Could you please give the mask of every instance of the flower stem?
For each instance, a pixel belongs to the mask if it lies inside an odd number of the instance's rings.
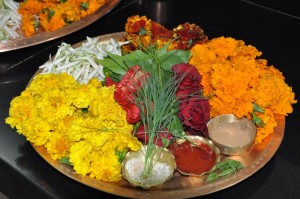
[[[152,145],[148,145],[146,150],[145,159],[145,163],[143,171],[142,176],[144,179],[148,179],[151,175],[153,170],[153,163],[155,151],[155,145],[151,144]]]

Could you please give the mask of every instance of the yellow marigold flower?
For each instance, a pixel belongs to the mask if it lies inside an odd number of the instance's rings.
[[[107,154],[107,156],[101,156],[97,155],[96,157],[97,157],[96,161],[92,162],[91,165],[91,172],[90,177],[97,179],[99,179],[105,181],[113,182],[118,181],[122,178],[122,176],[121,172],[118,172],[121,170],[121,166],[119,162],[117,157],[113,154]],[[106,157],[109,155],[111,155],[110,157]]]
[[[142,144],[131,133],[133,127],[126,122],[126,113],[118,103],[114,99],[114,86],[104,88],[96,78],[91,79],[87,84],[80,84],[71,76],[65,73],[61,74],[40,74],[35,77],[27,88],[17,97],[12,100],[8,118],[6,118],[6,123],[23,135],[34,145],[46,147],[47,151],[54,160],[69,157],[74,169],[78,174],[87,175],[100,180],[111,181],[117,181],[121,179],[121,164],[118,160],[118,156],[115,154],[116,150],[121,152],[128,149],[135,151],[139,150]]]
[[[124,149],[128,148],[135,151],[140,149],[141,145],[137,138],[132,136],[130,133],[122,131],[107,132],[103,132],[95,130],[94,131],[84,133],[86,134],[85,139],[75,143],[71,147],[70,152],[70,160],[73,165],[76,172],[82,175],[89,175],[89,176],[100,180],[109,181],[117,181],[121,180],[121,164],[118,160],[115,150],[123,151]]]
[[[59,129],[54,132],[52,132],[48,142],[46,143],[45,144],[46,147],[48,152],[54,160],[56,159],[60,159],[64,157],[68,157],[69,155],[69,149],[72,143],[69,140],[66,134],[66,132],[68,132],[67,128],[64,124],[60,126],[64,129],[57,128]]]
[[[90,161],[92,160],[87,159],[87,157],[91,157],[92,150],[92,146],[87,143],[87,141],[78,141],[80,142],[75,142],[70,148],[70,153],[71,151],[70,158],[70,162],[73,163],[74,170],[79,174],[84,176],[88,173],[90,172]]]

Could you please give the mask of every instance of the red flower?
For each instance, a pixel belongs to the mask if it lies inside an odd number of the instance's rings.
[[[124,108],[127,114],[126,117],[126,119],[129,124],[134,124],[141,120],[140,115],[140,111],[137,106],[133,103],[132,103],[129,105],[125,108]]]
[[[206,125],[210,118],[210,106],[208,100],[203,98],[199,96],[192,96],[184,99],[179,105],[179,118],[183,123],[186,127],[185,130],[186,128],[187,133],[194,134],[201,134],[205,136],[207,136],[207,127]]]
[[[107,77],[105,80],[106,87],[107,86],[117,85],[117,83],[113,81],[110,77]]]
[[[177,79],[182,79],[178,87],[176,92],[176,96],[180,99],[184,99],[185,98],[189,95],[200,93],[202,87],[200,84],[201,76],[198,71],[194,66],[189,64],[181,63],[182,64],[177,64],[172,67],[172,71],[177,75]]]
[[[181,24],[177,27],[173,29],[174,37],[178,37],[175,44],[177,45],[176,49],[181,49],[186,50],[191,49],[194,45],[198,44],[202,44],[207,42],[208,40],[208,38],[204,32],[203,29],[198,26],[194,24],[186,23],[182,24]]]
[[[130,68],[129,69],[120,82],[116,84],[116,90],[114,94],[114,97],[117,102],[123,107],[127,114],[126,117],[128,123],[133,124],[139,121],[140,121],[140,111],[136,105],[135,106],[134,95],[137,91],[137,90],[141,88],[143,83],[145,80],[149,75],[148,73],[139,70],[139,66],[134,66]],[[114,84],[112,80],[109,77],[106,82],[111,85],[112,84]]]
[[[157,133],[154,139],[154,142],[152,142],[158,146],[163,146],[163,139],[167,139],[170,140],[174,137],[173,136],[167,129],[165,132]],[[143,125],[141,125],[138,130],[135,136],[139,139],[142,143],[147,144],[149,139],[149,136],[147,132],[146,133]]]
[[[172,67],[172,71],[177,75],[177,79],[181,80],[176,92],[176,95],[179,101],[179,110],[178,115],[180,120],[183,124],[185,130],[188,134],[192,134],[201,135],[207,136],[207,127],[206,125],[210,118],[210,106],[207,100],[202,97],[202,84],[200,86],[201,76],[196,68],[192,65],[181,63],[183,64],[177,64]]]

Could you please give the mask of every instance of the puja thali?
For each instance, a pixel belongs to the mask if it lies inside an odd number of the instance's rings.
[[[26,37],[22,32],[21,30],[18,30],[20,37],[16,39],[11,40],[7,41],[9,42],[3,43],[0,42],[0,52],[3,52],[10,51],[32,46],[56,39],[67,35],[77,31],[87,26],[101,18],[113,9],[121,0],[106,0],[103,6],[102,6],[95,12],[85,17],[80,20],[67,25],[55,31],[51,32],[40,31],[38,32],[34,35],[30,37]]]
[[[176,171],[172,179],[157,187],[153,187],[146,190],[131,186],[125,179],[115,183],[107,182],[94,179],[87,176],[83,176],[76,174],[72,167],[66,164],[63,164],[58,161],[54,161],[50,156],[45,147],[39,147],[32,145],[33,147],[40,156],[53,167],[61,173],[78,182],[98,190],[115,195],[132,198],[143,198],[147,199],[152,198],[186,198],[200,196],[210,194],[233,186],[251,176],[263,167],[273,157],[280,146],[284,136],[285,124],[285,117],[281,115],[276,115],[277,126],[274,128],[274,132],[261,143],[259,144],[255,144],[244,153],[240,155],[228,156],[222,156],[223,159],[225,157],[239,161],[243,164],[244,168],[238,171],[237,173],[223,177],[211,182],[205,182],[207,176],[195,177],[189,176],[189,177],[181,175],[180,173]],[[99,36],[99,40],[104,42],[112,38],[117,40],[123,36],[124,32],[120,32]],[[39,69],[35,75],[41,72]],[[81,43],[73,45],[77,46]]]

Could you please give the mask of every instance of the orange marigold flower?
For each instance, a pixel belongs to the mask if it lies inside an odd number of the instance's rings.
[[[253,102],[265,110],[265,113],[258,114],[265,124],[264,128],[259,128],[256,140],[256,143],[260,143],[263,139],[273,132],[273,128],[277,125],[275,119],[274,114],[279,114],[286,115],[292,112],[292,104],[296,103],[295,96],[290,87],[285,83],[282,73],[272,66],[267,66],[267,61],[263,59],[257,59],[262,53],[258,51],[254,46],[246,45],[243,41],[230,38],[221,37],[210,40],[207,43],[195,45],[191,50],[192,56],[189,63],[195,66],[202,76],[201,84],[203,85],[204,95],[210,99],[211,111],[211,118],[223,114],[233,114],[239,118],[244,117],[250,118],[253,111]]]
[[[294,99],[296,95],[292,92],[292,88],[287,85],[284,81],[284,77],[283,77],[282,73],[272,66],[271,66],[266,70],[261,70],[261,73],[257,87],[253,88],[252,93],[253,97],[255,101],[260,107],[265,108],[270,108],[275,114],[279,114],[286,115],[293,111],[292,104],[298,102]]]
[[[125,25],[125,31],[129,33],[139,33],[143,28],[146,31],[150,31],[151,27],[151,20],[144,16],[134,15],[136,16],[132,16],[127,19],[127,23]]]
[[[173,42],[177,47],[174,49],[189,49],[196,44],[200,44],[204,43],[208,41],[208,38],[204,33],[203,29],[202,29],[198,26],[196,24],[184,23],[185,24],[180,24],[180,25],[173,29],[173,38],[177,38],[177,40]]]
[[[158,48],[162,47],[168,43],[170,43],[168,50],[180,49],[184,50],[188,50],[197,43],[203,43],[207,41],[207,37],[202,29],[194,24],[187,23],[180,25],[172,30],[166,28],[160,24],[156,22],[152,21],[145,16],[134,15],[128,18],[125,26],[125,30],[127,34],[122,39],[122,41],[130,41],[131,43],[127,45],[123,45],[122,48],[123,53],[127,53],[137,49],[138,47],[138,43],[140,43],[147,48],[150,44],[154,45]]]
[[[62,15],[62,14],[59,9],[55,9],[49,8],[48,10],[41,13],[40,14],[40,23],[43,28],[47,31],[53,31],[58,29],[66,25],[66,23],[63,18]]]
[[[20,7],[18,11],[22,17],[22,29],[27,37],[35,33],[34,29],[38,29],[37,24],[40,24],[43,30],[48,31],[54,31],[63,27],[69,23],[80,20],[81,18],[94,12],[105,4],[105,0],[66,0],[68,1],[60,0],[26,0],[20,4]],[[39,16],[39,20],[35,25],[33,29],[31,19],[36,16]]]
[[[80,14],[81,18],[86,16],[92,13],[93,13],[102,6],[105,2],[105,0],[89,0],[81,2],[80,7],[80,12],[81,10]]]
[[[36,30],[35,25],[36,22],[34,17],[32,16],[27,16],[27,15],[22,18],[22,24],[21,28],[23,32],[24,30],[25,35],[28,37],[35,34]]]
[[[43,4],[38,0],[28,0],[20,3],[20,8],[18,9],[18,13],[21,15],[26,15],[24,16],[30,15],[30,16],[34,15],[38,15],[39,13],[40,12],[41,12]]]
[[[266,138],[274,132],[274,129],[277,125],[277,123],[275,119],[275,116],[272,110],[268,108],[266,108],[264,114],[259,113],[257,114],[263,121],[265,125],[263,128],[257,128],[257,135],[255,141],[255,143],[259,144],[260,143]]]

